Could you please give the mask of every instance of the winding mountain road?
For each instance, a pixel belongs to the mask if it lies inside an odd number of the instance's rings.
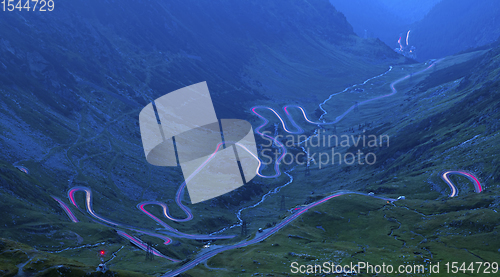
[[[454,197],[458,195],[458,190],[454,184],[452,183],[448,177],[448,175],[452,174],[456,174],[465,176],[466,177],[473,183],[475,188],[475,192],[478,193],[482,192],[483,188],[478,179],[475,175],[469,172],[465,171],[446,171],[441,173],[441,177],[446,184],[448,184],[451,190],[449,197]]]
[[[300,134],[304,131],[294,120],[289,112],[291,108],[299,109],[307,122],[316,125],[323,125],[334,124],[340,121],[358,105],[363,105],[370,102],[391,96],[397,93],[395,85],[409,78],[413,75],[419,74],[428,70],[442,60],[437,60],[426,68],[418,72],[407,75],[391,83],[391,93],[366,100],[352,106],[332,122],[315,122],[310,120],[303,108],[296,105],[286,105],[283,109],[289,121],[293,126],[293,130],[288,126],[278,112],[272,108],[264,106],[255,106],[250,110],[264,122],[255,129],[256,133],[273,141],[281,150],[281,154],[274,163],[274,175],[265,175],[261,172],[263,168],[262,163],[258,157],[254,156],[259,162],[259,166],[257,170],[257,175],[263,178],[275,178],[281,175],[280,164],[287,151],[286,147],[276,138],[265,134],[261,131],[270,121],[256,110],[269,110],[276,116],[281,123],[285,131],[291,134]],[[293,214],[283,220],[275,226],[266,230],[249,240],[230,245],[218,247],[203,253],[187,263],[163,276],[175,276],[192,268],[198,264],[224,251],[247,246],[264,240],[281,229],[312,208],[338,196],[349,194],[354,194],[377,198],[386,201],[392,202],[397,200],[354,191],[339,191],[320,200],[294,210]],[[185,222],[193,218],[191,211],[181,202],[187,180],[181,184],[177,191],[175,199],[176,204],[184,211],[187,217],[179,219],[170,215],[167,204],[156,201],[149,201],[138,203],[137,208],[155,221],[168,231],[173,236],[192,239],[227,239],[235,236],[220,236],[187,234],[180,232],[146,210],[147,205],[156,205],[161,207],[163,211],[163,216],[172,221]],[[74,197],[75,192],[85,191],[86,211],[94,218],[104,224],[127,229],[163,239],[167,245],[172,241],[169,237],[132,226],[115,222],[98,215],[92,208],[92,191],[86,187],[74,187],[68,191],[68,196],[72,204],[79,209]],[[463,171],[444,171],[441,176],[450,187],[452,191],[450,197],[456,196],[458,191],[447,176],[451,174],[460,174],[465,176],[473,182],[476,188],[476,192],[482,192],[482,187],[477,178],[471,173]],[[146,246],[141,240],[117,229],[118,234],[128,239],[135,245],[144,250]],[[76,223],[77,219],[66,204],[54,195],[53,197],[61,206],[71,220]],[[216,154],[222,144],[218,144],[213,154],[192,174],[199,172]],[[326,102],[339,93],[335,93],[319,105],[323,113],[320,117],[320,121],[328,113],[322,107]],[[178,260],[165,256],[155,249],[153,253],[158,256],[168,259],[174,262],[179,262]],[[388,71],[367,80],[361,84],[365,84],[370,80],[383,76],[392,70],[391,66]],[[358,85],[353,85],[340,93],[344,92]],[[250,153],[244,146],[238,145],[244,148]]]
[[[248,246],[259,242],[264,240],[270,236],[274,234],[297,218],[301,215],[306,212],[310,209],[327,201],[336,197],[348,194],[364,195],[380,199],[391,202],[396,201],[396,199],[381,197],[358,192],[350,191],[339,191],[339,192],[307,205],[297,210],[290,216],[281,221],[280,223],[273,227],[265,230],[250,240],[241,242],[233,245],[225,246],[220,247],[204,253],[195,258],[177,269],[162,275],[164,277],[176,276],[192,268],[198,264],[222,252],[229,250]]]

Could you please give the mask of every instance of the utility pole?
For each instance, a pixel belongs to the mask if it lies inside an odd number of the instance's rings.
[[[280,205],[280,211],[284,211],[286,210],[285,205],[285,195],[282,195]]]
[[[248,235],[247,224],[245,220],[242,221],[242,226],[241,233],[242,237],[246,237]]]
[[[147,246],[146,257],[146,261],[151,261],[155,258],[154,257],[152,249],[152,245],[151,247],[152,243],[150,242],[146,242]]]

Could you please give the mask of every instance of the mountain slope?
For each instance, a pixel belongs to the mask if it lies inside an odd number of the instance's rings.
[[[399,35],[406,32],[411,24],[422,19],[429,11],[429,10],[441,0],[411,1],[377,0],[353,0],[349,1],[337,0],[330,0],[331,4],[338,10],[346,15],[347,20],[353,27],[355,32],[361,37],[365,36],[378,38],[385,43],[392,49],[399,47],[397,43]]]
[[[420,20],[425,17],[430,10],[438,3],[443,0],[411,0],[407,1],[389,0],[378,0],[381,2],[391,11],[402,19],[404,24],[410,24]]]
[[[331,4],[342,13],[345,14],[348,22],[353,25],[355,33],[362,37],[366,36],[378,38],[392,48],[394,48],[395,42],[402,26],[406,26],[408,23],[403,20],[400,15],[388,9],[389,8],[380,1],[358,0],[350,1],[334,0],[330,0]]]
[[[497,42],[494,48],[447,57],[438,63],[435,68],[396,84],[397,94],[359,107],[358,111],[336,125],[341,130],[373,119],[372,127],[366,127],[366,132],[355,129],[354,135],[389,135],[391,141],[387,147],[351,146],[346,152],[356,153],[358,149],[365,153],[371,151],[376,154],[377,162],[372,165],[338,165],[311,166],[310,174],[304,174],[305,166],[294,168],[294,183],[283,189],[281,193],[287,196],[287,204],[298,205],[290,210],[263,215],[267,220],[279,217],[279,221],[289,218],[304,204],[320,200],[338,190],[358,190],[384,197],[406,197],[393,203],[363,195],[343,195],[324,202],[308,211],[265,241],[219,254],[186,272],[191,276],[236,276],[245,272],[279,275],[297,273],[299,265],[317,265],[347,265],[361,263],[392,265],[395,274],[399,265],[423,265],[427,271],[430,265],[441,264],[440,272],[446,272],[445,263],[453,259],[460,265],[465,262],[466,267],[472,262],[496,262],[499,258],[500,243],[496,238],[499,230],[500,186],[500,170],[497,156],[500,139],[500,77],[500,46]],[[398,66],[384,77],[361,86],[363,91],[335,95],[332,102],[364,97],[369,98],[389,92],[389,84],[394,80],[426,68],[428,64]],[[439,176],[445,170],[466,170],[475,174],[483,186],[482,193],[475,193],[469,180],[460,176],[451,176],[459,191],[458,197],[449,198],[450,189]],[[351,131],[339,131],[326,127],[326,135],[337,134],[350,135]],[[454,276],[477,276],[477,272],[459,270]],[[270,210],[279,205],[279,199],[265,205]],[[358,276],[373,276],[364,270]],[[336,116],[331,104],[325,107]],[[255,210],[252,215],[261,214]]]
[[[466,0],[461,1],[443,0],[434,7],[427,15],[424,19],[416,23],[412,31],[412,44],[417,48],[419,60],[425,60],[431,58],[437,58],[456,53],[460,51],[485,45],[495,41],[500,35],[500,6],[497,1],[493,0],[478,1]]]
[[[105,241],[115,247],[123,243],[112,229],[98,224],[85,215],[83,193],[76,193],[76,201],[82,210],[74,210],[81,221],[74,226],[50,195],[54,195],[66,201],[67,191],[74,186],[86,186],[92,188],[94,199],[93,205],[100,215],[123,223],[153,229],[159,226],[136,209],[136,204],[145,200],[171,201],[183,180],[180,168],[162,168],[149,165],[144,158],[138,123],[138,114],[144,105],[168,92],[202,81],[207,81],[218,116],[222,118],[243,118],[257,124],[258,118],[249,116],[249,107],[258,104],[267,104],[278,107],[285,103],[300,101],[306,107],[317,107],[317,101],[349,85],[386,71],[389,65],[407,62],[378,40],[357,38],[343,15],[335,10],[326,0],[260,1],[251,0],[234,2],[222,0],[209,1],[119,1],[76,0],[58,3],[55,11],[44,13],[5,13],[0,19],[0,72],[0,144],[2,151],[0,198],[1,235],[48,251],[81,245],[71,232],[83,235],[85,245]],[[242,205],[257,201],[267,191],[281,184],[281,180],[253,182],[221,198],[216,209],[205,203],[189,206],[195,214],[204,215],[205,210],[211,210],[210,216],[200,216],[188,223],[176,225],[179,230],[191,233],[209,233],[218,229],[221,221],[228,225],[236,221],[235,211]],[[189,258],[200,245],[186,240],[177,247],[160,246],[160,250],[178,259]],[[83,262],[92,263],[93,248],[66,251],[60,255],[74,255]],[[167,271],[171,264],[160,264],[143,269],[127,268],[150,274]],[[29,176],[15,169],[12,165],[25,166],[29,171]],[[182,211],[175,206],[170,208],[175,216],[183,216]],[[129,262],[119,262],[116,266],[135,267]],[[143,255],[132,251],[129,258]]]

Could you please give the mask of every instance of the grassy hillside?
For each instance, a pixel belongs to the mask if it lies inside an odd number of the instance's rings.
[[[377,265],[392,265],[396,273],[400,265],[424,265],[427,270],[425,276],[429,275],[428,267],[440,263],[440,274],[430,274],[434,276],[450,276],[446,271],[445,262],[464,262],[468,265],[472,262],[496,262],[500,257],[498,250],[500,244],[496,238],[499,229],[500,217],[497,212],[498,203],[491,205],[498,193],[498,187],[483,195],[469,195],[446,201],[436,200],[400,200],[393,205],[381,200],[363,196],[342,196],[331,200],[309,211],[277,234],[258,244],[225,252],[187,272],[184,276],[249,276],[255,275],[289,276],[292,272],[292,263],[296,262],[300,265],[321,265],[325,262],[343,265],[361,262]],[[453,276],[478,276],[470,271],[464,274],[460,272]],[[375,274],[364,271],[356,276],[371,276]],[[406,276],[423,276],[419,274],[402,274]],[[397,276],[397,274],[384,274],[384,276]]]
[[[0,145],[2,149],[0,160],[0,237],[27,244],[38,249],[74,259],[94,269],[96,248],[90,247],[72,248],[104,242],[113,252],[126,244],[124,254],[109,265],[113,270],[124,269],[150,274],[166,271],[174,265],[157,260],[149,265],[133,263],[145,254],[120,238],[113,229],[96,223],[86,213],[83,193],[76,193],[76,201],[82,210],[73,209],[81,223],[72,224],[58,204],[49,195],[54,195],[67,202],[66,193],[73,186],[87,186],[93,190],[95,211],[100,215],[118,222],[154,230],[159,225],[136,210],[136,204],[145,200],[158,200],[173,204],[173,195],[183,180],[180,168],[162,168],[149,165],[144,158],[137,116],[144,105],[168,92],[202,81],[207,81],[218,116],[222,118],[243,118],[259,125],[258,119],[249,115],[249,108],[257,104],[279,107],[286,103],[299,102],[309,109],[315,109],[319,100],[350,85],[386,71],[390,64],[408,63],[379,41],[357,37],[343,15],[334,9],[327,0],[261,1],[168,1],[90,1],[77,0],[58,3],[55,11],[44,13],[5,13],[0,20],[2,35],[0,42]],[[263,194],[287,180],[284,176],[278,180],[253,182],[215,202],[189,206],[196,218],[192,222],[173,225],[181,231],[206,234],[237,221],[235,211],[243,206],[258,201]],[[196,253],[203,242],[178,240],[169,246],[159,245],[158,250],[178,259],[187,259]],[[174,205],[169,205],[173,215],[181,217],[183,213]],[[30,171],[27,176],[13,166],[25,166]],[[161,244],[156,239],[145,236],[146,240]],[[160,210],[155,207],[151,211],[159,216]]]
[[[365,128],[367,134],[386,134],[390,136],[390,146],[375,149],[352,147],[343,151],[355,152],[359,149],[365,152],[374,151],[378,157],[375,165],[346,165],[312,166],[310,175],[306,175],[304,167],[297,166],[293,172],[294,182],[281,190],[277,196],[262,204],[259,209],[245,211],[247,218],[252,218],[253,230],[278,221],[289,214],[279,211],[280,195],[285,195],[288,207],[310,202],[338,189],[355,189],[395,197],[403,195],[407,198],[392,204],[362,196],[345,196],[333,199],[306,213],[277,234],[258,244],[222,253],[189,271],[186,276],[236,276],[255,273],[285,276],[291,273],[290,263],[313,264],[328,261],[343,264],[360,261],[378,264],[406,265],[440,263],[442,277],[446,262],[496,262],[500,245],[496,239],[499,223],[498,211],[499,173],[496,153],[499,131],[498,120],[500,47],[487,51],[479,51],[448,57],[439,63],[436,68],[396,85],[398,93],[382,100],[365,105],[337,125],[337,135],[352,126],[359,135],[358,124],[374,122]],[[389,93],[389,82],[428,66],[420,65],[399,66],[382,78],[362,86],[363,91],[339,95],[327,106],[332,120],[349,106],[354,99],[361,100]],[[440,179],[439,172],[456,169],[467,170],[477,175],[486,191],[476,195],[469,180],[458,176],[451,176],[460,191],[458,198],[448,199],[449,187]],[[335,129],[327,126],[325,134],[333,134]],[[469,271],[456,276],[477,276]],[[314,149],[319,152],[330,149]]]

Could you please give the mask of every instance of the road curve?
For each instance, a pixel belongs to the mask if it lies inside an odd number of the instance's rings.
[[[459,170],[461,171],[445,171],[441,173],[441,177],[446,184],[450,187],[451,191],[451,192],[448,197],[454,197],[458,195],[458,190],[448,177],[448,175],[452,174],[456,174],[461,175],[466,177],[473,183],[475,188],[475,192],[478,193],[482,192],[483,188],[477,177],[473,174],[467,171]]]
[[[29,171],[26,167],[22,166],[15,166],[17,169],[26,174],[29,174]]]
[[[148,249],[148,247],[146,243],[145,243],[141,240],[122,231],[118,230],[117,231],[118,235],[119,235],[127,239],[132,243],[142,250],[147,251]],[[173,262],[180,262],[179,260],[173,259],[164,255],[154,248],[151,248],[150,251],[156,256],[160,257],[165,258],[172,261]]]
[[[275,161],[274,165],[275,175],[264,176],[261,171],[263,167],[259,167],[258,173],[259,176],[267,178],[274,178],[280,176],[281,174],[279,167],[280,164],[287,152],[286,148],[278,139],[266,134],[261,131],[270,121],[261,114],[256,111],[259,110],[269,110],[277,117],[285,132],[292,134],[302,134],[304,131],[295,121],[289,111],[290,108],[296,108],[300,110],[305,120],[309,123],[316,125],[329,125],[337,123],[358,106],[366,104],[370,102],[392,96],[397,93],[395,85],[415,75],[417,75],[427,71],[443,60],[442,58],[434,62],[424,69],[414,73],[409,74],[401,78],[394,81],[390,84],[391,93],[365,100],[353,105],[342,114],[336,117],[335,121],[327,122],[314,122],[310,120],[305,111],[301,106],[295,105],[289,105],[282,107],[288,119],[294,127],[294,130],[290,129],[281,115],[273,108],[265,106],[254,106],[250,110],[264,122],[255,129],[255,133],[272,141],[281,149],[281,154]],[[338,93],[334,93],[326,100],[320,104],[320,108],[324,112],[320,117],[320,121],[327,113],[321,106],[323,105],[335,95],[340,94]],[[383,76],[392,70],[392,65],[389,70],[384,73],[366,80],[363,84],[365,84],[370,80]],[[350,88],[357,86],[356,84],[340,92],[341,93],[346,91]]]
[[[224,251],[247,246],[261,241],[267,238],[313,207],[318,205],[338,196],[348,194],[356,194],[369,196],[392,202],[397,200],[390,198],[386,198],[358,192],[347,191],[349,192],[339,192],[330,196],[301,208],[295,209],[296,212],[291,216],[285,219],[277,225],[265,231],[263,234],[248,241],[241,242],[233,245],[221,247],[205,253],[188,262],[179,268],[165,274],[162,277],[176,276],[194,267],[198,264]],[[275,115],[281,123],[285,131],[292,134],[298,134],[303,133],[303,129],[296,123],[289,112],[289,108],[296,108],[300,110],[305,120],[312,124],[319,125],[334,124],[340,121],[357,106],[353,105],[341,115],[336,117],[336,120],[332,122],[314,122],[308,118],[306,112],[302,107],[295,105],[289,105],[282,108],[294,128],[292,131],[277,111],[272,108],[264,106],[255,106],[250,110],[259,117],[263,122],[254,132],[273,141],[276,145],[282,149],[282,153],[275,162],[275,174],[267,177],[272,178],[280,175],[279,164],[286,153],[286,148],[277,139],[260,131],[269,123],[269,120],[255,110],[259,109],[268,110]],[[395,85],[407,79],[413,75],[423,73],[431,68],[442,59],[436,61],[421,71],[407,75],[395,81],[390,84],[391,89],[391,93],[363,101],[356,105],[360,105],[373,101],[391,96],[397,93]],[[332,95],[326,100],[322,104],[331,99]],[[321,109],[325,112],[320,118],[320,120],[327,111]],[[477,182],[480,185],[476,178],[474,178]],[[259,170],[259,175],[262,176]],[[393,68],[391,67],[389,71]]]
[[[180,232],[146,210],[144,206],[151,205],[159,205],[163,210],[163,215],[172,221],[183,222],[191,220],[193,216],[189,209],[182,203],[182,197],[187,181],[199,172],[215,155],[223,143],[219,143],[211,156],[185,181],[181,185],[177,191],[175,199],[177,205],[183,210],[186,215],[182,220],[171,216],[168,210],[168,206],[164,203],[156,201],[149,201],[138,203],[137,208],[162,226],[167,230],[180,237],[196,239],[218,239],[231,238],[235,236],[189,235]],[[87,212],[95,218],[108,225],[126,228],[132,230],[146,234],[162,238],[165,244],[169,244],[171,239],[165,236],[138,229],[134,227],[114,222],[98,215],[92,208],[92,191],[86,187],[74,187],[68,191],[68,196],[72,204],[79,209],[74,198],[75,191],[83,191],[86,195],[86,204]],[[286,153],[286,148],[276,139],[260,133],[260,129],[267,125],[269,121],[264,117],[258,114],[255,109],[260,107],[255,107],[251,110],[265,122],[255,130],[255,132],[274,140],[276,144],[282,148],[283,153],[275,163],[275,175],[268,176],[261,174],[262,164],[260,159],[244,146],[238,143],[234,143],[241,147],[253,156],[259,163],[256,174],[263,178],[274,178],[281,175],[279,168],[280,161]],[[276,111],[268,107],[261,107],[272,111],[280,120],[283,126],[287,132],[298,134],[304,132],[295,122],[287,110],[288,105],[284,109],[289,119],[297,130],[293,131],[288,130],[284,122]],[[78,220],[66,204],[57,197],[53,197],[60,205],[72,221],[76,223]],[[392,65],[389,70],[379,75],[366,80],[361,84],[365,84],[371,80],[383,76],[392,70]],[[316,124],[323,124],[321,123],[315,123],[309,120],[301,107],[296,106],[303,111],[304,116],[308,122]],[[339,93],[334,93],[320,105],[320,107],[335,95]],[[341,93],[358,85],[353,85],[340,92]]]
[[[68,192],[68,196],[71,202],[75,207],[79,208],[75,200],[74,194],[79,191],[85,192],[86,196],[85,200],[86,204],[86,209],[89,214],[93,217],[109,225],[128,229],[164,239],[166,244],[170,243],[171,239],[163,235],[150,232],[140,229],[136,227],[120,223],[115,222],[105,218],[99,215],[93,210],[92,201],[92,192],[90,188],[80,186],[71,188]],[[174,228],[170,226],[144,209],[143,211],[149,216],[159,223],[169,231],[173,233],[177,237],[196,239],[201,239],[199,240],[208,239],[214,240],[219,239],[227,239],[235,237],[233,236],[213,236],[205,235],[187,234],[180,232]],[[143,208],[146,204],[159,204],[166,209],[166,204],[159,202],[144,202],[138,205]]]
[[[264,240],[284,227],[290,223],[301,215],[306,212],[310,209],[327,201],[336,197],[348,194],[352,194],[363,195],[371,197],[380,199],[386,201],[393,202],[397,199],[388,198],[352,191],[340,191],[336,193],[317,201],[307,205],[297,210],[290,216],[281,221],[280,223],[275,226],[265,230],[259,235],[250,240],[241,242],[233,245],[225,246],[220,247],[213,250],[200,255],[177,269],[162,275],[162,277],[167,277],[176,276],[192,268],[198,264],[222,252],[233,249],[238,248],[245,247],[257,243]]]
[[[57,197],[51,195],[51,196],[55,201],[59,203],[62,208],[66,213],[72,222],[76,223],[80,222],[79,221],[75,215],[74,215],[70,209],[62,200]]]
[[[388,94],[369,99],[352,106],[339,116],[332,122],[314,122],[308,118],[306,112],[302,107],[295,105],[286,105],[283,109],[289,121],[293,126],[293,130],[288,126],[278,112],[272,108],[263,106],[255,106],[250,110],[264,121],[263,123],[255,129],[256,133],[271,140],[282,149],[282,153],[274,163],[275,175],[262,175],[262,164],[259,158],[254,156],[259,162],[257,173],[260,177],[267,178],[275,178],[281,175],[279,167],[281,161],[287,152],[285,146],[275,138],[265,134],[261,131],[270,121],[256,111],[258,109],[265,109],[271,111],[278,118],[286,132],[293,134],[302,134],[304,131],[294,120],[292,116],[289,112],[289,108],[295,108],[300,110],[305,120],[309,123],[316,125],[320,125],[335,124],[341,120],[357,106],[376,100],[391,96],[397,93],[395,85],[410,77],[412,75],[419,74],[428,70],[442,60],[438,60],[421,71],[406,76],[395,81],[390,84],[392,92]],[[343,191],[329,196],[296,210],[294,214],[285,219],[275,226],[267,230],[262,234],[250,240],[241,242],[233,245],[221,247],[205,253],[188,262],[179,268],[162,276],[175,276],[195,266],[199,263],[224,251],[250,245],[261,241],[275,233],[311,208],[339,196],[347,194],[353,194],[364,195],[392,202],[396,200],[395,199],[376,196],[358,192],[348,191]],[[172,221],[183,222],[191,220],[193,216],[189,209],[182,204],[182,197],[187,181],[203,168],[216,154],[223,143],[219,143],[212,155],[185,181],[181,185],[177,191],[175,199],[176,203],[186,213],[186,218],[181,219],[175,218],[169,214],[168,206],[164,203],[156,201],[149,201],[138,203],[137,208],[154,220],[170,232],[180,237],[195,239],[221,239],[235,237],[230,236],[191,235],[182,233],[167,224],[160,219],[149,212],[144,208],[148,205],[159,205],[163,210],[163,215]],[[134,227],[114,222],[97,215],[92,208],[92,193],[90,189],[85,187],[74,187],[68,192],[68,196],[73,205],[78,208],[73,194],[78,191],[84,191],[86,194],[86,202],[87,212],[97,219],[110,225],[124,228],[164,239],[166,244],[171,242],[170,238],[160,235],[137,229]],[[463,171],[447,171],[442,174],[443,179],[452,189],[451,197],[457,196],[457,189],[446,176],[449,174],[461,174],[473,181],[476,187],[476,192],[482,192],[481,184],[473,174]],[[140,248],[144,250],[144,243],[138,239],[129,235],[122,231],[117,231],[118,234],[128,239]],[[78,222],[76,218],[65,204],[61,200],[54,197],[68,215],[73,222]],[[168,257],[158,252],[155,255],[166,258],[175,262],[179,261]],[[321,104],[325,104],[335,94],[333,94]],[[383,76],[392,69],[392,66],[387,72],[375,77]],[[239,146],[251,153],[250,151],[240,144]],[[324,112],[320,119],[326,114],[326,111],[320,107]]]

